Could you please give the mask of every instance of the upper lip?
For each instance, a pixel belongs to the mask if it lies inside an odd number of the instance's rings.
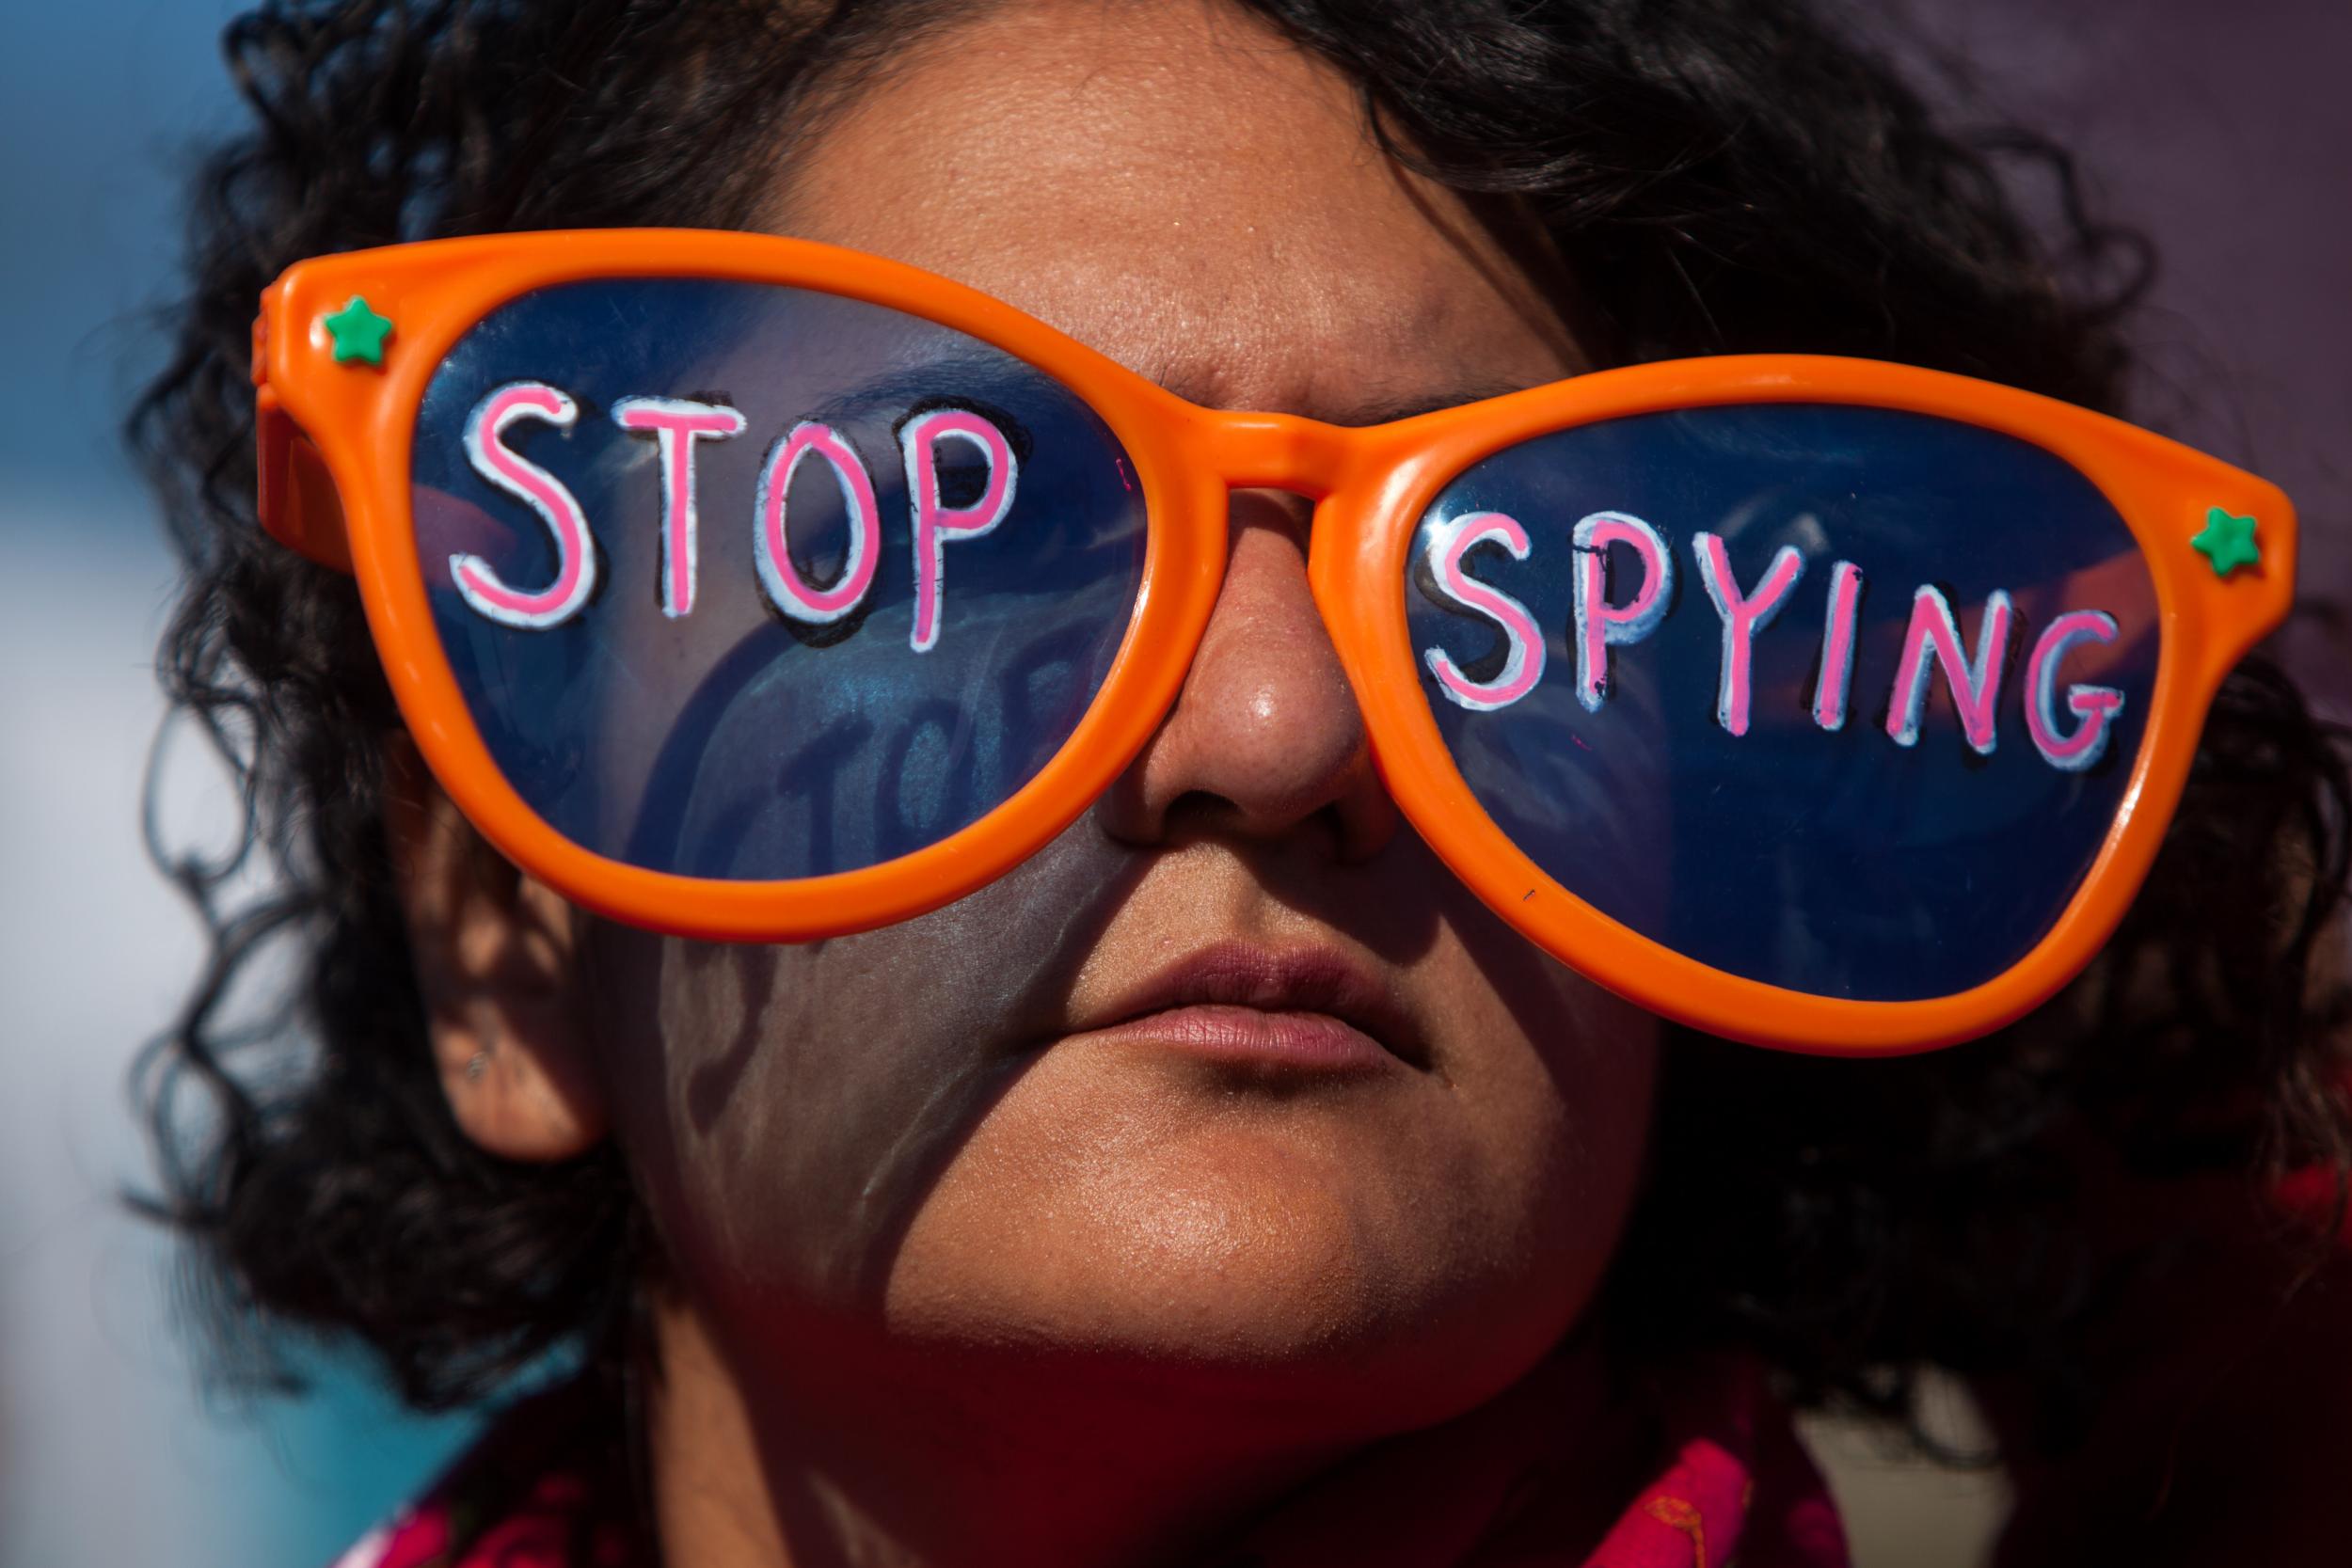
[[[1158,1013],[1191,1006],[1236,1006],[1274,1012],[1312,1012],[1333,1017],[1363,1033],[1398,1058],[1416,1067],[1426,1066],[1426,1047],[1412,1015],[1385,985],[1359,963],[1334,947],[1314,945],[1268,948],[1243,942],[1223,942],[1200,949],[1166,966],[1080,1022],[1079,1032],[1113,1027]]]

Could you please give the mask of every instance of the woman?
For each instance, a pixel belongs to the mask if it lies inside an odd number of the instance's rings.
[[[1240,475],[1199,643],[1085,811],[963,895],[756,942],[690,911],[662,930],[529,856],[493,848],[393,707],[352,582],[256,527],[248,453],[253,302],[282,267],[415,238],[670,225],[767,231],[898,262],[968,285],[1200,405],[1355,427],[1692,354],[1857,354],[2109,408],[2126,365],[2116,323],[2137,289],[2128,241],[2082,225],[2036,241],[1993,171],[1868,57],[1789,6],[289,4],[230,34],[260,126],[211,166],[183,351],[138,419],[191,564],[167,666],[246,769],[286,892],[227,924],[206,985],[161,1060],[167,1211],[220,1266],[233,1301],[358,1337],[421,1405],[483,1402],[553,1375],[447,1487],[355,1561],[1831,1563],[1844,1560],[1776,1396],[1907,1413],[1908,1369],[1940,1364],[1979,1381],[2026,1492],[2010,1552],[2074,1551],[2084,1527],[2130,1560],[2202,1560],[2208,1528],[2289,1554],[2308,1515],[2163,1441],[2168,1377],[2272,1320],[2316,1243],[2255,1200],[2264,1161],[2324,1168],[2344,1147],[2312,954],[2344,877],[2343,768],[2282,678],[2249,663],[2222,689],[2164,859],[2106,954],[2057,1001],[1947,1055],[1804,1062],[1708,1039],[1613,994],[1519,933],[1407,824],[1308,576],[1311,506]],[[577,615],[621,641],[704,624],[723,594],[770,618],[758,635],[850,672],[990,621],[981,546],[1064,427],[1026,404],[914,399],[877,435],[774,430],[714,460],[753,400],[717,379],[573,397],[552,376],[478,388],[446,408],[445,469],[417,470],[427,568],[451,572],[442,624],[470,702],[510,676],[598,733],[655,733],[713,677],[524,668]],[[1677,535],[1635,590],[1605,540],[1580,615],[1585,706],[1638,705],[1642,594],[1689,626],[1707,609],[1665,590],[1678,555],[1730,624],[1772,581],[1708,574],[1706,541]],[[270,936],[305,944],[303,1010],[320,1043],[298,1069],[250,1066],[215,1022],[219,996]],[[698,558],[691,483],[631,532],[550,479],[544,426],[601,431],[651,483],[710,461]],[[315,352],[366,390],[435,327],[341,293],[261,354]],[[771,857],[766,878],[878,864],[910,846],[839,847],[838,803],[728,829],[725,853]],[[1914,714],[1949,726],[2008,610],[1939,598],[1951,651],[1914,658]],[[792,737],[728,710],[695,760],[816,798]],[[916,736],[868,774],[918,815],[997,765]],[[914,598],[869,582],[859,529],[895,501],[939,531]],[[520,317],[508,341],[627,356],[654,318]],[[775,531],[755,554],[718,552],[767,446],[757,504]],[[1489,642],[1517,624],[1448,557],[1431,603],[1486,608]],[[1456,645],[1461,697],[1494,698],[1503,646]],[[2232,1249],[2210,1306],[2178,1306],[2197,1245]],[[1810,701],[1808,735],[1833,731],[1822,668],[1753,701]],[[511,554],[536,515],[559,570],[543,594]],[[846,544],[823,561],[783,518],[830,506]],[[1787,948],[1801,916],[1769,902],[1745,912],[1752,941]],[[1593,852],[1660,828],[1638,788]],[[790,374],[793,340],[725,363],[742,378]],[[1060,702],[1064,665],[1019,665],[1024,702]],[[262,422],[265,491],[294,474],[283,427]],[[1076,573],[1099,542],[1058,543],[1023,570]],[[497,765],[579,775],[569,740]],[[2117,1354],[2122,1328],[2167,1300],[2149,1350]],[[690,799],[663,843],[719,843]],[[908,452],[906,502],[859,453]],[[910,435],[929,408],[968,419],[957,442]],[[2275,1342],[2325,1344],[2334,1319],[2292,1317]],[[330,558],[288,499],[274,528]],[[1708,1014],[1715,1033],[1769,1038],[1778,1026]]]

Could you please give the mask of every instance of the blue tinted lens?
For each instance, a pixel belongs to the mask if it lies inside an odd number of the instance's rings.
[[[1500,828],[1565,888],[1647,938],[1723,971],[1807,993],[1874,1001],[1946,996],[1997,976],[2043,937],[2084,878],[2117,816],[2149,711],[2159,646],[2153,589],[2133,534],[2092,483],[2041,447],[1970,425],[1883,409],[1773,404],[1648,414],[1562,432],[1500,451],[1452,482],[1422,518],[1409,562],[1408,623],[1431,710],[1470,789]]]
[[[516,298],[478,324],[437,368],[420,414],[412,469],[419,556],[441,641],[488,751],[528,805],[576,845],[637,866],[717,879],[794,879],[872,866],[937,842],[1003,803],[1063,746],[1103,683],[1138,596],[1145,532],[1143,506],[1122,447],[1073,393],[1006,352],[921,318],[820,293],[713,279],[624,279],[550,287]]]

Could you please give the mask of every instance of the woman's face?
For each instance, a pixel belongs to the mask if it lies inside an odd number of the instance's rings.
[[[895,927],[799,947],[716,946],[593,926],[578,967],[608,1114],[657,1215],[676,1283],[730,1359],[815,1404],[931,1371],[967,1386],[993,1366],[1086,1368],[1130,1387],[1230,1392],[1272,1430],[1342,1437],[1422,1424],[1478,1402],[1522,1373],[1577,1318],[1601,1275],[1637,1180],[1651,1093],[1654,1022],[1538,954],[1470,897],[1400,818],[1371,768],[1363,728],[1304,578],[1310,506],[1288,494],[1237,494],[1229,576],[1186,687],[1162,731],[1106,798],[1032,862],[962,902]],[[995,294],[1194,401],[1357,424],[1575,373],[1577,347],[1516,261],[1448,195],[1404,174],[1370,146],[1349,85],[1235,13],[1067,3],[997,8],[898,59],[794,153],[772,229],[910,261]]]

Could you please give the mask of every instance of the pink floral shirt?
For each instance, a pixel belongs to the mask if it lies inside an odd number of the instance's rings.
[[[1516,1431],[1481,1445],[1476,1473],[1445,1489],[1459,1506],[1420,1498],[1401,1522],[1379,1519],[1375,1498],[1318,1496],[1313,1510],[1276,1515],[1253,1532],[1225,1568],[1294,1568],[1341,1562],[1362,1568],[1851,1568],[1842,1528],[1823,1483],[1752,1367],[1715,1366],[1695,1399],[1687,1388],[1673,1396],[1663,1467],[1634,1496],[1596,1546],[1553,1548],[1523,1539],[1518,1504],[1560,1456]],[[618,1453],[600,1452],[592,1405],[581,1389],[566,1388],[518,1404],[428,1496],[357,1544],[334,1568],[654,1568],[657,1557],[627,1522],[642,1512]],[[1335,1499],[1343,1520],[1332,1530]]]

